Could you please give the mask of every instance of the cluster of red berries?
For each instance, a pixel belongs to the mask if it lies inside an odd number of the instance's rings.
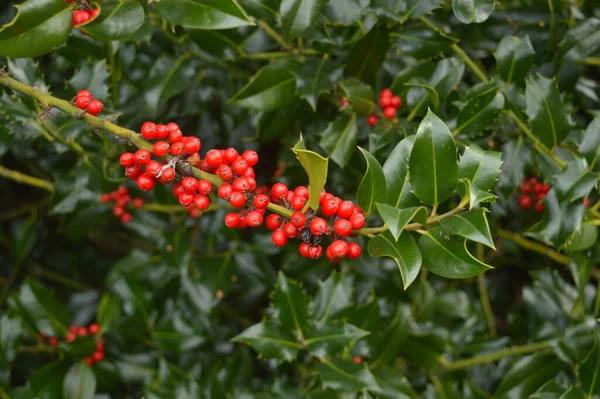
[[[401,107],[402,103],[400,97],[393,94],[393,92],[388,88],[381,90],[379,101],[380,105],[383,109],[383,115],[388,119],[393,119],[396,115],[397,109]],[[377,114],[373,113],[367,117],[367,123],[372,127],[376,126],[380,118]]]
[[[84,9],[90,6],[85,5],[80,6],[80,9],[73,9],[72,22],[73,28],[86,23],[90,20],[96,17],[100,12],[100,8],[92,9]],[[65,0],[67,4],[71,4],[74,0]]]
[[[119,218],[122,223],[125,224],[131,221],[132,217],[131,213],[127,212],[126,208],[130,203],[135,208],[140,209],[144,204],[144,200],[141,198],[132,198],[127,187],[122,184],[117,190],[107,193],[101,195],[100,200],[103,203],[114,203],[113,212],[116,217]]]
[[[540,181],[535,177],[528,177],[523,179],[520,189],[521,195],[518,201],[519,206],[523,209],[529,209],[535,202],[534,208],[535,212],[542,212],[544,209],[544,205],[542,201],[550,190],[549,184]]]
[[[94,100],[90,91],[86,90],[82,90],[78,92],[75,101],[77,107],[85,111],[89,114],[93,116],[97,116],[99,114],[103,111],[104,107],[102,102],[98,100]]]
[[[93,323],[86,327],[82,326],[71,325],[68,332],[65,337],[65,340],[68,344],[74,341],[79,337],[84,337],[90,335],[96,335],[99,331],[99,324]],[[104,350],[104,341],[101,339],[97,339],[96,348],[91,356],[85,358],[85,362],[90,366],[103,360],[105,355]],[[58,337],[52,337],[48,338],[42,333],[38,333],[38,335],[43,341],[47,341],[51,346],[56,347],[59,345],[60,341]]]

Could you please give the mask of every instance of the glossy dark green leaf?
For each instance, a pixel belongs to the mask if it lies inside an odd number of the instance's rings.
[[[416,279],[422,264],[422,255],[415,241],[409,232],[403,232],[396,241],[391,232],[387,231],[370,239],[367,246],[368,251],[371,256],[378,257],[386,256],[391,257],[395,260],[398,265],[405,290]]]
[[[399,356],[399,353],[405,344],[409,335],[410,325],[412,318],[410,307],[406,305],[399,304],[396,309],[394,316],[377,341],[377,345],[374,351],[372,366],[374,367],[386,364]]]
[[[307,351],[312,355],[319,358],[335,357],[351,348],[360,339],[367,336],[369,332],[361,329],[349,323],[335,322],[327,322],[327,323],[316,325],[311,334],[306,340]]]
[[[66,399],[91,399],[95,396],[97,382],[94,374],[90,367],[81,362],[73,365],[64,377],[63,384],[63,397]]]
[[[447,238],[440,227],[433,227],[417,241],[423,257],[423,266],[433,273],[448,278],[465,278],[477,275],[487,270],[493,268],[478,260],[469,253],[466,246],[466,239]]]
[[[582,61],[596,53],[600,47],[600,19],[592,17],[584,20],[576,26],[570,29],[565,35],[559,44],[555,59],[555,63],[559,65],[556,75],[561,88],[569,87],[570,84],[575,84],[579,75],[585,71]]]
[[[498,178],[498,185],[512,191],[521,184],[525,174],[525,168],[531,159],[531,151],[521,136],[519,139],[510,141],[505,144],[502,149],[502,171]]]
[[[109,1],[105,1],[101,3],[101,13],[91,23],[84,26],[83,30],[96,38],[103,40],[117,40],[125,38],[133,34],[142,26],[145,17],[143,8],[141,4],[134,2],[124,2],[113,0]]]
[[[301,286],[297,282],[290,280],[280,271],[277,280],[277,284],[272,295],[272,299],[273,307],[276,312],[275,317],[281,324],[283,328],[295,333],[298,337],[302,337],[309,319],[309,312],[308,308],[309,302],[309,298]]]
[[[459,167],[459,178],[464,179],[468,179],[480,189],[486,191],[490,190],[497,180],[500,173],[500,168],[502,164],[501,153],[493,151],[485,151],[475,144],[471,144],[460,158]]]
[[[417,197],[423,202],[429,205],[439,204],[448,198],[454,191],[458,184],[458,173],[457,150],[456,145],[446,125],[435,115],[430,110],[419,126],[409,161],[410,182]]]
[[[108,67],[105,60],[100,61],[92,64],[86,64],[79,69],[72,77],[69,81],[69,85],[75,90],[79,91],[84,89],[88,90],[94,94],[94,98],[104,101],[108,93],[108,88],[106,82],[110,75],[107,71]]]
[[[323,360],[317,367],[317,372],[320,377],[323,387],[338,391],[353,392],[364,389],[371,391],[378,392],[382,390],[366,365],[358,365],[349,360],[344,360],[332,359],[330,360]]]
[[[598,228],[592,220],[588,222],[583,222],[579,231],[576,231],[567,243],[565,251],[570,253],[573,252],[586,250],[594,246],[596,243],[599,235]]]
[[[289,332],[287,333],[269,325],[264,322],[261,322],[250,327],[232,339],[232,342],[243,343],[248,345],[258,352],[261,357],[276,359],[282,361],[291,361],[295,359],[299,351],[302,347]]]
[[[406,225],[413,220],[418,223],[425,225],[428,215],[428,210],[424,207],[413,207],[401,209],[396,208],[387,204],[377,203],[376,204],[378,212],[386,225],[387,225],[394,238],[397,240]]]
[[[407,378],[394,369],[389,367],[385,367],[381,366],[373,370],[373,374],[376,380],[383,391],[384,392],[378,396],[387,399],[411,399],[417,397],[417,393],[415,392]]]
[[[188,0],[184,1],[176,0],[161,0],[158,4],[158,12],[170,23],[174,25],[180,25],[187,28],[198,29],[228,29],[252,24],[249,18],[236,0]]]
[[[179,314],[174,314],[165,319],[160,321],[154,326],[153,335],[160,348],[167,351],[190,351],[196,349],[205,342],[205,339],[197,328],[195,328]]]
[[[9,368],[9,363],[14,361],[14,359],[17,355],[19,347],[25,332],[21,317],[9,317],[6,313],[0,317],[0,349],[3,355],[0,359],[0,366],[3,367]]]
[[[113,296],[106,292],[102,297],[98,306],[97,317],[97,322],[100,327],[100,334],[109,329],[117,322],[120,316],[121,308],[121,304],[117,297]]]
[[[38,237],[39,224],[33,219],[23,219],[15,221],[11,224],[10,249],[15,264],[20,264],[27,258],[34,246]]]
[[[466,189],[469,192],[464,194],[469,196],[469,207],[472,208],[477,207],[481,203],[495,203],[497,196],[487,191],[482,190],[475,186],[472,182],[468,181],[465,189],[462,189],[461,196]],[[458,187],[460,188],[465,187],[465,184]],[[462,197],[465,198],[465,196]]]
[[[533,128],[533,132],[543,144],[552,149],[560,143],[567,135],[571,128],[571,123],[570,118],[560,97],[558,89],[555,83],[552,79],[548,79],[540,75],[529,77],[526,83],[526,101],[527,105],[526,112],[531,121]]]
[[[288,107],[296,102],[296,83],[294,73],[299,65],[294,61],[290,59],[281,59],[265,66],[259,70],[249,83],[233,96],[229,100],[229,102],[257,111],[271,111],[277,109]]]
[[[287,40],[290,41],[301,35],[307,28],[313,24],[319,15],[326,1],[324,0],[282,0],[280,8],[281,22],[281,26]]]
[[[583,138],[579,146],[578,150],[586,159],[590,165],[597,165],[598,156],[600,155],[600,116],[597,116],[591,121],[584,132]]]
[[[555,354],[564,362],[569,363],[582,363],[592,352],[596,345],[594,333],[595,322],[591,319],[588,319],[583,322],[565,329],[563,336],[558,340],[551,343]]]
[[[340,313],[348,308],[352,303],[353,280],[347,274],[334,272],[324,281],[319,281],[319,287],[315,296],[310,305],[311,312],[315,321],[323,322],[336,318]]]
[[[427,27],[420,25],[411,25],[404,28],[398,32],[394,32],[390,34],[390,38],[395,41],[396,46],[398,50],[407,55],[420,59],[430,58],[444,52],[450,48],[454,42],[452,39],[437,32]]]
[[[346,65],[346,73],[356,78],[364,80],[368,80],[372,79],[381,67],[387,53],[389,44],[389,33],[386,25],[375,25],[366,36],[354,44],[348,55]]]
[[[351,105],[353,110],[359,115],[366,115],[372,112],[375,106],[373,91],[371,87],[362,82],[353,80],[346,80],[339,83],[340,88],[345,98]]]
[[[307,150],[301,137],[300,141],[296,144],[292,150],[308,175],[309,183],[309,199],[307,203],[309,207],[315,210],[318,208],[321,194],[327,180],[328,166],[328,158],[325,158],[315,152]]]
[[[406,11],[403,19],[417,18],[431,13],[434,10],[440,6],[442,2],[441,0],[406,0]]]
[[[65,341],[60,343],[60,348],[62,349],[72,357],[78,360],[82,360],[87,357],[92,356],[92,355],[96,349],[97,345],[96,339],[91,335],[88,335],[83,337],[79,337],[73,341],[69,343]]]
[[[445,235],[458,235],[468,239],[485,245],[493,249],[495,249],[486,215],[486,210],[482,208],[479,208],[449,216],[440,221],[440,227]]]
[[[416,136],[412,135],[400,141],[392,151],[386,160],[383,166],[383,170],[386,182],[387,194],[387,203],[394,207],[401,207],[403,197],[410,195],[410,184],[408,181],[408,162]]]
[[[30,385],[32,390],[39,394],[43,393],[53,398],[61,397],[62,393],[63,380],[71,365],[66,359],[62,359],[46,364],[30,376]]]
[[[383,170],[380,164],[374,156],[367,151],[359,147],[360,150],[365,158],[367,166],[364,176],[359,185],[357,193],[357,201],[362,210],[368,215],[375,207],[375,202],[384,202],[386,199],[386,182]]]
[[[353,113],[349,115],[345,114],[339,115],[337,119],[329,124],[325,130],[320,135],[321,138],[319,144],[329,155],[332,160],[341,167],[345,167],[350,160],[352,156],[356,151],[356,147],[359,139],[359,133],[356,121],[357,115]]]
[[[173,97],[179,94],[188,88],[196,75],[196,70],[192,60],[188,55],[183,55],[177,59],[165,56],[158,59],[154,63],[147,81],[144,95],[147,102],[150,106],[155,111]]]
[[[517,361],[504,377],[497,388],[494,397],[499,398],[505,398],[526,397],[534,392],[543,384],[550,379],[552,379],[563,366],[561,361],[551,354],[540,353],[526,356]]]
[[[504,96],[499,92],[495,81],[488,83],[482,83],[473,87],[465,99],[466,103],[459,113],[457,119],[457,126],[453,133],[462,133],[470,137],[474,137],[489,128],[490,124],[494,121],[504,106]]]
[[[528,36],[521,38],[513,36],[506,36],[501,40],[495,53],[496,63],[498,71],[502,79],[508,84],[514,82],[521,83],[531,68],[535,52],[532,44]]]
[[[0,28],[0,55],[17,58],[26,57],[36,57],[53,51],[67,41],[72,29],[72,6],[64,1],[54,0],[29,0],[17,6],[17,14],[13,20]]]
[[[476,23],[481,23],[487,20],[494,10],[495,2],[494,0],[452,0],[452,7],[455,17],[461,22],[465,24]]]
[[[430,369],[437,366],[444,352],[448,340],[447,335],[447,331],[439,327],[429,328],[415,328],[414,325],[412,331],[410,331],[409,336],[402,348],[401,353],[413,364]]]
[[[600,346],[596,341],[595,347],[584,362],[581,365],[579,369],[579,379],[582,387],[588,398],[596,395],[600,395],[600,382],[599,378],[600,374]]]
[[[343,71],[340,64],[337,61],[324,57],[319,59],[315,58],[307,60],[300,69],[296,70],[296,84],[298,92],[310,105],[315,113],[320,94],[332,91],[342,75]]]
[[[555,189],[560,200],[574,201],[588,196],[593,188],[597,186],[599,177],[597,173],[588,172],[587,164],[588,163],[581,159],[576,159],[568,162],[566,167],[563,172],[554,176],[554,181],[553,186]]]

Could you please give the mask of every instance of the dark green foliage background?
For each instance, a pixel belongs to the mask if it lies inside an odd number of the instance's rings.
[[[133,222],[122,226],[98,197],[125,182],[117,157],[132,146],[59,112],[39,122],[40,105],[28,97],[0,88],[0,165],[53,183],[55,194],[8,179],[0,178],[0,397],[5,398],[417,398],[590,398],[600,394],[600,352],[597,333],[599,268],[597,194],[599,146],[600,9],[593,1],[527,0],[494,2],[489,0],[239,0],[124,2],[105,0],[100,20],[88,26],[89,37],[75,29],[67,36],[58,21],[49,33],[14,46],[11,35],[20,33],[18,25],[0,30],[0,62],[13,78],[68,100],[83,88],[105,103],[105,115],[118,115],[117,125],[136,130],[147,120],[178,123],[185,134],[201,137],[204,152],[210,148],[255,149],[261,157],[256,169],[259,185],[282,181],[293,187],[309,181],[291,149],[302,134],[307,148],[330,157],[327,190],[354,201],[366,167],[359,145],[383,165],[401,139],[414,135],[430,109],[453,131],[460,155],[480,148],[502,152],[502,170],[496,184],[459,168],[459,177],[471,180],[471,198],[490,210],[487,216],[496,250],[482,237],[464,247],[495,268],[477,277],[455,280],[436,276],[437,252],[425,253],[426,266],[408,288],[393,258],[368,256],[366,238],[358,237],[365,254],[358,260],[338,263],[301,258],[295,245],[275,249],[267,230],[233,231],[223,227],[224,209],[190,220],[185,212],[134,211]],[[69,325],[102,324],[107,359],[90,369],[82,364],[92,340],[52,349],[37,338],[36,332],[62,337]],[[543,215],[517,208],[518,185],[530,174],[552,184]],[[384,87],[391,87],[403,100],[397,123],[368,128],[366,118]],[[380,226],[387,211],[420,205],[413,195],[390,198],[390,187],[372,206],[368,226]],[[71,14],[63,0],[28,0],[36,11]],[[395,242],[402,228],[370,241],[371,255],[393,255],[382,241]],[[169,188],[159,186],[151,193],[139,194],[149,203],[176,205]],[[456,235],[458,228],[447,220],[422,239]],[[456,192],[439,205],[438,214],[452,209],[462,200]],[[16,16],[12,3],[0,6],[0,23],[6,23]],[[494,330],[485,316],[486,295],[491,301]],[[488,152],[484,167],[497,164],[497,155]],[[346,96],[353,106],[340,109],[339,98]],[[393,185],[396,195],[404,186],[403,179]],[[592,209],[584,209],[583,197],[589,197]],[[354,355],[364,359],[360,366],[351,361]],[[47,16],[33,15],[33,21],[47,21]],[[409,247],[405,232],[398,242]],[[418,186],[423,176],[409,178]]]

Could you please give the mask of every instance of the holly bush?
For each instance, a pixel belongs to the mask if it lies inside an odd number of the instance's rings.
[[[0,5],[0,221],[0,310],[0,397],[7,398],[589,398],[600,396],[600,280],[598,162],[600,151],[600,7],[594,1],[526,0],[176,0],[30,0]]]

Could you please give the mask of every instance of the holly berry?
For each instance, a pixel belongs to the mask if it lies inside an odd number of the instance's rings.
[[[253,203],[256,209],[265,209],[268,205],[270,202],[270,200],[268,196],[263,194],[260,194],[255,196]]]
[[[359,356],[353,356],[352,359],[354,363],[358,365],[362,364],[362,358]]]
[[[398,108],[400,108],[402,104],[401,100],[399,96],[392,96],[391,101],[391,106],[397,109]]]
[[[51,337],[49,340],[49,344],[53,347],[57,347],[59,344],[59,339],[56,337]]]
[[[259,158],[258,154],[254,151],[250,150],[246,150],[242,155],[241,157],[245,160],[248,166],[251,167],[255,166],[258,162]]]
[[[193,202],[195,207],[200,210],[206,210],[210,206],[210,202],[209,198],[203,195],[196,195]]]
[[[334,230],[338,235],[343,236],[347,236],[351,234],[353,229],[352,225],[348,220],[344,219],[339,219],[335,222],[334,226]]]
[[[236,213],[229,213],[225,215],[224,221],[225,225],[229,228],[234,228],[238,226],[240,222],[240,218],[238,214]]]
[[[270,214],[267,218],[265,223],[267,228],[272,231],[278,229],[282,225],[283,221],[283,217],[277,214]]]
[[[140,209],[138,208],[142,208],[144,204],[144,200],[141,198],[136,198],[135,200],[134,198],[133,205],[134,207]]]
[[[349,221],[351,224],[354,230],[358,230],[364,227],[365,223],[365,218],[362,212],[360,213],[355,213],[350,217]],[[356,207],[355,210],[357,209]]]
[[[181,187],[186,191],[191,193],[195,192],[198,186],[198,181],[193,177],[188,176],[188,177],[183,178],[181,182]]]
[[[76,99],[76,106],[81,109],[85,111],[88,107],[91,101],[91,98],[82,96],[83,97],[78,96]]]
[[[104,358],[104,352],[100,351],[95,351],[92,356],[94,362],[99,362],[103,360]]]
[[[297,233],[297,229],[292,223],[288,222],[289,223],[285,223],[282,229],[288,238],[293,238],[295,237]]]
[[[156,128],[156,124],[152,122],[145,122],[142,126],[140,132],[142,136],[146,139],[150,140],[155,139],[157,135]]]
[[[95,323],[89,325],[89,333],[93,335],[97,334],[99,331],[99,325]]]
[[[261,226],[263,222],[263,217],[262,213],[257,210],[252,210],[247,214],[246,219],[247,225],[252,228],[255,228]]]
[[[72,23],[73,26],[77,26],[81,25],[85,23],[91,19],[91,15],[86,11],[82,10],[73,10]]]
[[[163,124],[160,124],[156,125],[156,139],[162,140],[163,139],[167,138],[169,135],[169,130],[167,126]]]
[[[337,211],[337,216],[341,218],[349,218],[353,213],[355,207],[353,203],[348,200],[346,200],[341,202],[338,206]]]
[[[373,127],[376,126],[379,120],[379,118],[378,116],[374,114],[370,114],[367,118],[367,124]]]
[[[155,143],[154,143],[152,151],[153,154],[158,157],[162,157],[168,154],[170,147],[169,143],[168,143],[164,141],[159,141]]]
[[[222,164],[218,167],[217,171],[217,175],[222,179],[226,181],[231,181],[233,178],[233,172],[230,166],[229,166],[225,164]]]
[[[238,191],[233,191],[229,196],[229,202],[232,206],[236,207],[240,207],[244,206],[246,200],[245,195]]]
[[[291,206],[293,210],[299,211],[303,209],[307,202],[307,198],[295,195],[292,199],[291,202]]]
[[[271,190],[271,194],[274,198],[279,199],[286,196],[288,192],[288,188],[285,184],[281,183],[277,183],[272,186]]]
[[[149,175],[144,173],[140,175],[137,179],[137,184],[140,189],[144,191],[150,191],[154,188],[155,182],[154,178],[153,178]]]
[[[179,156],[183,154],[184,152],[184,144],[180,141],[176,141],[178,142],[172,142],[171,146],[170,147],[170,153],[174,156]]]
[[[272,240],[275,246],[280,247],[284,246],[287,242],[288,238],[285,233],[281,230],[275,230],[272,234]]]
[[[120,164],[124,167],[130,167],[134,165],[135,163],[135,155],[129,152],[124,152],[120,157]]]
[[[152,160],[146,165],[145,170],[145,172],[151,176],[154,177],[158,177],[162,170],[162,165],[158,162],[154,160]]]
[[[200,151],[201,147],[201,140],[195,137],[189,137],[188,139],[184,141],[183,146],[184,152],[191,154]]]
[[[82,97],[86,97],[90,99],[91,101],[92,97],[92,93],[90,91],[83,89],[85,90],[80,90],[77,94],[77,98]]]
[[[211,166],[216,167],[220,167],[223,163],[223,155],[220,150],[215,150],[213,149],[208,152],[205,157],[206,162]]]
[[[170,125],[172,124],[168,124],[167,127],[169,131],[168,138],[169,142],[173,144],[181,141],[183,137],[183,135],[181,131],[177,125],[176,124]]]
[[[134,155],[135,155],[135,163],[139,165],[144,165],[148,164],[151,159],[151,153],[147,150],[143,149],[139,149]]]
[[[294,227],[300,228],[304,227],[306,223],[306,219],[305,215],[301,212],[296,211],[291,215],[290,220],[290,221]]]
[[[304,257],[309,257],[309,255],[310,245],[306,243],[302,242],[299,246],[299,250],[300,254]]]
[[[230,196],[233,191],[233,187],[228,183],[222,183],[217,190],[218,196],[223,199],[227,200]]]
[[[538,202],[535,204],[534,211],[538,213],[543,212],[544,208],[544,203],[542,202]]]
[[[309,248],[309,254],[310,258],[315,259],[317,259],[321,257],[322,253],[322,247],[320,246],[313,246]]]
[[[97,100],[91,100],[87,108],[87,113],[88,113],[93,116],[97,116],[99,114],[103,111],[104,107],[101,101]]]
[[[392,119],[395,117],[397,110],[396,112],[396,108],[389,106],[391,107],[386,107],[384,110],[384,114],[387,119]]]
[[[343,258],[347,255],[349,250],[348,245],[345,241],[341,240],[336,240],[331,244],[326,252],[329,259],[336,262]]]
[[[339,206],[338,202],[333,198],[331,198],[331,199],[323,201],[321,204],[321,213],[325,216],[330,217],[335,215]]]
[[[167,168],[163,170],[161,174],[158,178],[161,183],[166,184],[167,184],[173,181],[175,177],[175,172],[173,168]]]
[[[359,258],[362,252],[361,248],[358,244],[354,242],[350,242],[349,244],[348,242],[348,257],[353,260],[355,260]]]
[[[311,233],[316,236],[320,236],[324,234],[328,231],[329,226],[325,220],[319,217],[315,217],[317,218],[312,219],[309,226]]]
[[[532,204],[532,200],[529,196],[525,195],[523,195],[519,198],[518,203],[520,208],[525,209],[529,208]]]
[[[198,185],[197,189],[200,194],[207,196],[212,192],[212,184],[207,180],[202,179],[198,181]]]
[[[239,155],[236,149],[229,147],[231,148],[226,149],[223,155],[224,161],[225,162],[229,164],[233,163],[235,161],[239,158]]]

